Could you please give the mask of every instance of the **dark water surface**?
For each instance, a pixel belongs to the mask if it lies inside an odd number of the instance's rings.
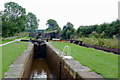
[[[52,74],[51,74],[46,61],[45,59],[34,59],[33,62],[32,68],[30,76],[31,80],[34,80],[36,78],[43,78],[47,80],[48,78],[50,78],[48,79],[53,78]]]

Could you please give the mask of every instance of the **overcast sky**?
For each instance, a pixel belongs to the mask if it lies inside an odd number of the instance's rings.
[[[71,22],[74,26],[75,29],[82,25],[88,25],[101,24],[105,22],[109,23],[117,19],[118,17],[118,3],[120,0],[0,0],[0,10],[3,10],[4,8],[4,3],[12,1],[17,3],[21,6],[25,8],[26,8],[27,13],[30,12],[31,12],[36,15],[38,19],[40,19],[39,25],[39,29],[46,29],[46,23],[48,19],[53,19],[57,21],[58,24],[62,29],[64,25],[66,25],[67,22]]]

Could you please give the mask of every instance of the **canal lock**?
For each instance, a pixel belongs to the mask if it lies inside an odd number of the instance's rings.
[[[78,79],[82,80],[82,78],[89,78],[87,77],[96,78],[102,78],[102,76],[98,75],[97,74],[93,72],[88,72],[91,71],[88,67],[82,65],[77,61],[76,61],[72,58],[68,58],[69,56],[65,54],[64,55],[62,59],[60,55],[64,53],[62,52],[51,45],[47,42],[33,41],[31,42],[34,43],[29,56],[28,59],[24,65],[24,69],[23,74],[21,78],[30,78],[32,80],[37,79],[35,78],[41,79],[39,78],[48,79],[59,79],[57,80],[66,79]],[[80,75],[83,74],[85,75]],[[81,72],[82,70],[82,74]]]
[[[34,53],[33,57],[32,66],[30,73],[29,78],[33,80],[37,78],[44,79],[50,79],[54,78],[51,71],[50,70],[46,60],[46,46],[43,42],[43,45],[41,42],[37,42],[37,44],[35,41],[34,46]]]
[[[52,48],[51,49],[48,45],[48,43],[37,41],[32,41],[33,45],[34,45],[33,50],[30,54],[30,55],[27,61],[26,62],[24,69],[23,76],[20,78],[30,78],[32,80],[37,79],[35,78],[42,79],[56,79],[61,80],[62,78],[66,79],[70,78],[74,78],[73,77],[70,73],[68,68],[65,68],[65,67],[64,63],[66,63],[62,61],[60,56],[57,55],[56,52],[53,51]]]

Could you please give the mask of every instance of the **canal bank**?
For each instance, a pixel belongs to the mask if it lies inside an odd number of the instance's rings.
[[[36,43],[37,44],[34,44],[30,43],[28,50],[25,51],[23,56],[20,57],[23,58],[24,56],[24,60],[20,62],[22,63],[17,64],[13,64],[13,66],[10,66],[15,69],[11,69],[17,72],[12,72],[11,70],[11,74],[9,71],[8,75],[6,72],[6,77],[4,78],[53,78],[62,79],[66,78],[69,79],[67,78],[77,79],[94,78],[103,78],[103,77],[99,75],[94,72],[90,72],[92,71],[87,67],[85,66],[82,66],[79,62],[74,60],[72,57],[68,56],[64,53],[54,47],[48,43],[44,43],[40,45]],[[17,76],[16,76],[12,74],[17,74]],[[18,73],[19,71],[19,75]]]

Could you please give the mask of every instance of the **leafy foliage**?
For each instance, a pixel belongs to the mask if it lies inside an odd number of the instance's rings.
[[[26,13],[26,12],[25,8],[24,8],[18,4],[14,2],[7,2],[9,3],[5,3],[4,7],[5,7],[4,11],[1,11],[2,17],[1,16],[0,18],[2,18],[2,37],[8,37],[13,36],[17,33],[24,32],[28,29],[29,29],[29,28],[34,30],[35,29],[38,27],[38,23],[36,18],[34,14],[30,13],[29,12],[27,16]],[[26,24],[32,24],[28,21],[31,20],[33,20],[33,25],[35,24],[35,26],[28,25]],[[32,19],[28,17],[31,16],[32,16]],[[29,15],[30,14],[32,15]]]
[[[46,24],[47,26],[48,24],[48,29],[47,27],[46,31],[50,31],[57,30],[57,32],[60,32],[61,29],[55,20],[51,19],[49,19]]]
[[[70,37],[74,34],[75,30],[73,26],[75,26],[71,23],[69,22],[63,27],[62,34],[61,35],[63,39],[70,39]]]
[[[96,25],[86,26],[81,26],[77,29],[77,33],[82,37],[87,37],[92,36],[90,35],[94,33],[94,32],[98,34],[99,35],[101,35],[101,38],[110,38],[114,36],[112,35],[117,35],[119,33],[120,29],[119,26],[120,28],[119,20],[115,20],[117,21],[114,21],[110,23],[104,23],[100,25]]]
[[[33,32],[35,32],[36,29],[38,29],[38,24],[39,20],[37,18],[35,14],[34,16],[34,14],[30,12],[30,13],[27,14],[27,27],[28,31]]]

